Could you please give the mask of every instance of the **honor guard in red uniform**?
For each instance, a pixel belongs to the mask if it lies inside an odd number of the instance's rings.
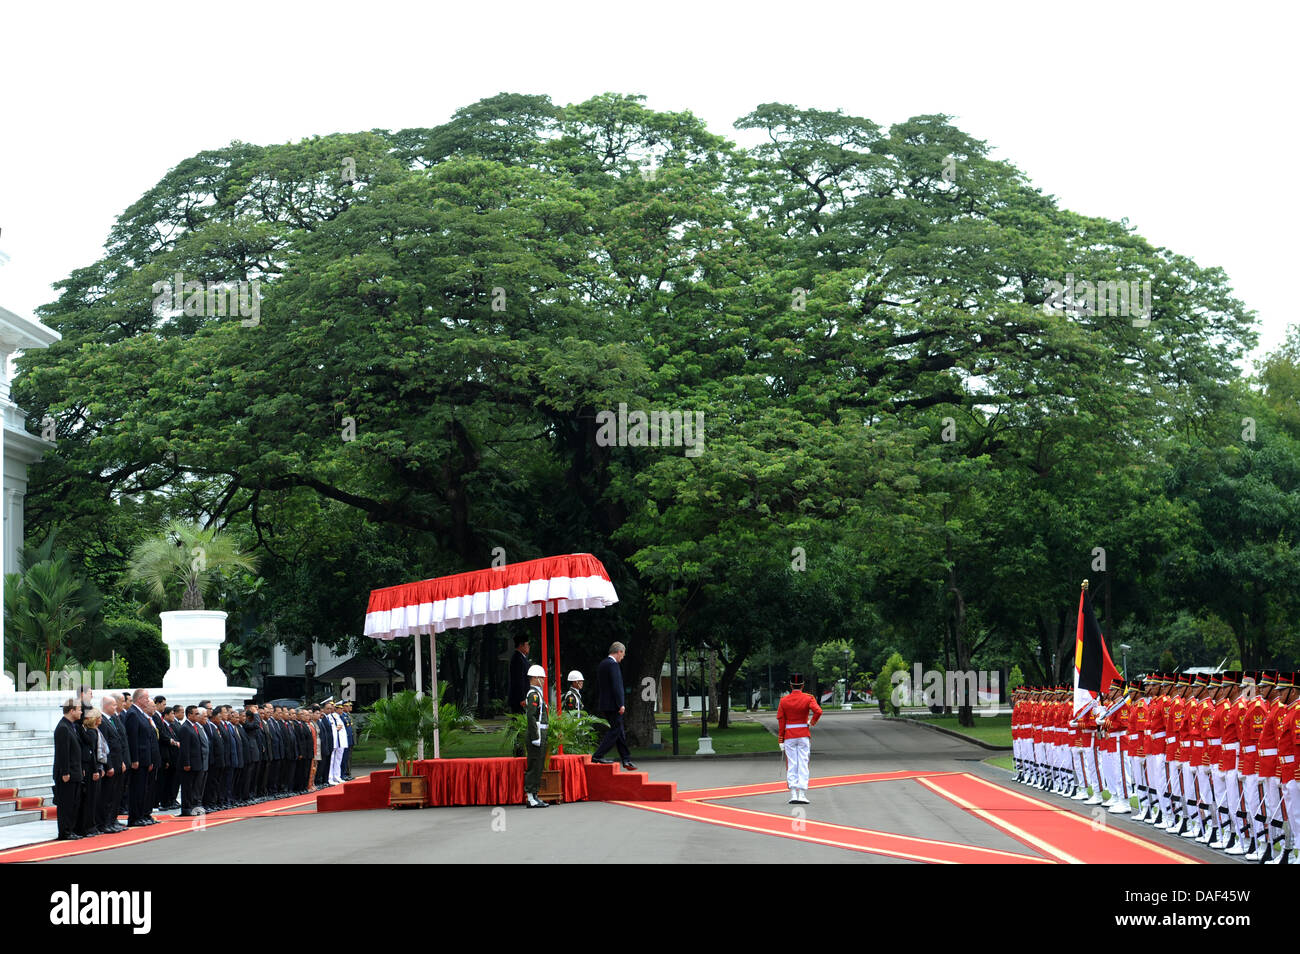
[[[803,679],[801,674],[795,673],[790,676],[791,692],[781,699],[777,710],[778,732],[778,741],[785,753],[787,768],[787,783],[791,793],[790,804],[808,804],[807,793],[809,778],[810,730],[819,720],[822,715],[822,709],[814,698],[802,691]]]
[[[1264,706],[1265,720],[1257,741],[1257,774],[1263,795],[1263,834],[1254,854],[1247,859],[1269,863],[1273,860],[1275,844],[1286,835],[1281,806],[1281,789],[1278,777],[1278,738],[1281,720],[1287,704],[1291,701],[1291,675],[1272,672],[1267,675],[1272,691]]]
[[[1171,687],[1168,675],[1161,673],[1149,680],[1153,685],[1153,694],[1148,708],[1145,745],[1148,783],[1152,790],[1151,795],[1153,811],[1142,820],[1155,826],[1162,826],[1171,816],[1171,799],[1165,763],[1165,713],[1170,701],[1168,694]]]
[[[1278,777],[1282,789],[1288,824],[1288,850],[1281,853],[1274,863],[1300,864],[1300,784],[1296,776],[1297,736],[1297,724],[1300,719],[1300,692],[1292,691],[1293,701],[1285,707],[1278,729]],[[1297,673],[1291,673],[1291,682],[1293,689],[1298,686]]]
[[[1142,821],[1152,809],[1151,795],[1152,791],[1146,776],[1145,742],[1148,708],[1151,690],[1146,679],[1138,681],[1139,693],[1132,705],[1129,721],[1129,755],[1130,777],[1138,798],[1138,810],[1134,817],[1134,821]]]
[[[1221,721],[1218,703],[1224,692],[1222,675],[1217,673],[1208,677],[1208,687],[1200,703],[1198,718],[1199,737],[1201,744],[1196,753],[1196,775],[1201,801],[1205,806],[1204,823],[1196,841],[1207,845],[1219,835],[1220,817],[1218,807],[1220,800],[1214,777],[1214,769],[1218,763],[1221,744]]]
[[[1241,845],[1246,839],[1244,820],[1240,812],[1241,794],[1238,766],[1240,754],[1239,718],[1244,705],[1242,682],[1245,674],[1234,671],[1225,674],[1224,681],[1229,687],[1229,691],[1222,703],[1222,743],[1220,753],[1220,768],[1224,783],[1223,806],[1223,833],[1219,840],[1210,843],[1210,847],[1224,850],[1233,854],[1245,854]]]
[[[1238,731],[1241,743],[1238,771],[1245,813],[1245,826],[1250,845],[1244,847],[1247,860],[1259,860],[1266,838],[1263,819],[1258,770],[1259,756],[1258,745],[1268,714],[1268,701],[1273,689],[1273,681],[1266,672],[1250,673],[1249,679],[1243,681],[1243,694],[1253,681],[1253,697],[1246,700],[1239,714]]]
[[[1187,804],[1182,785],[1182,768],[1179,758],[1181,747],[1181,737],[1186,715],[1186,693],[1189,687],[1189,678],[1184,674],[1175,674],[1165,714],[1165,767],[1170,791],[1171,816],[1162,827],[1172,833],[1177,833],[1187,824]]]

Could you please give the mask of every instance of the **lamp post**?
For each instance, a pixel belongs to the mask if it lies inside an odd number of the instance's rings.
[[[305,663],[306,685],[304,702],[310,704],[312,697],[313,683],[315,674],[317,669],[317,665],[314,659],[309,658]]]
[[[258,664],[258,671],[260,682],[260,689],[264,696],[266,692],[266,681],[270,667],[269,662],[266,658],[262,658]]]
[[[852,706],[849,697],[851,657],[851,652],[847,647],[844,651],[845,661],[845,674],[843,680],[844,686],[842,700],[842,710],[851,710]]]
[[[1123,654],[1123,673],[1126,683],[1128,679],[1127,672],[1127,653],[1132,647],[1127,644],[1120,644],[1120,648]]]
[[[705,650],[702,643],[697,653],[701,698],[701,732],[696,755],[710,755],[715,754],[712,745],[712,741],[708,734],[709,701],[707,680],[705,664]]]

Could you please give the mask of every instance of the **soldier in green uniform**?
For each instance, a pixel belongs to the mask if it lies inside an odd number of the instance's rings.
[[[567,675],[571,686],[566,692],[562,704],[562,710],[567,713],[582,713],[583,709],[581,693],[584,680],[581,671],[573,670]]]
[[[545,671],[540,665],[532,665],[527,673],[529,684],[524,701],[524,707],[527,717],[527,736],[525,743],[527,762],[524,784],[525,790],[524,806],[529,808],[548,807],[538,796],[547,748],[548,708],[545,696]]]

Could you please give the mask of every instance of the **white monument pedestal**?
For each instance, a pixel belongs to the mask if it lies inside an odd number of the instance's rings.
[[[699,740],[699,745],[696,755],[714,755],[715,753],[713,749],[711,737],[701,737]]]
[[[219,665],[219,649],[225,638],[226,611],[183,610],[161,613],[161,636],[170,653],[170,666],[163,679],[163,689],[219,692],[228,688],[227,678]]]

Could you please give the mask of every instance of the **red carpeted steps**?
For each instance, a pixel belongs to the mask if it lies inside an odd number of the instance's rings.
[[[594,764],[588,762],[585,768],[589,801],[674,801],[676,794],[676,782],[650,782],[645,771],[625,771],[618,763]]]
[[[387,808],[389,800],[389,779],[396,774],[396,769],[373,771],[368,777],[346,782],[339,791],[323,794],[317,797],[316,808],[317,812],[330,811],[365,810]]]
[[[619,763],[593,764],[588,761],[584,767],[589,801],[636,801],[663,802],[674,801],[676,794],[676,784],[671,782],[651,782],[644,771],[624,771]],[[375,771],[368,777],[345,783],[341,789],[317,796],[316,807],[317,812],[383,809],[389,807],[389,780],[395,773],[394,769]]]

